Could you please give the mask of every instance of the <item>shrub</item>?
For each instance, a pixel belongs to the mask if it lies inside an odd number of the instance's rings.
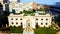
[[[22,33],[23,31],[24,30],[20,27],[18,27],[12,26],[14,27],[10,26],[10,33]]]
[[[47,27],[40,28],[40,26],[37,30],[36,28],[34,32],[36,34],[56,34],[57,32],[58,31],[52,28],[54,27],[45,28]]]

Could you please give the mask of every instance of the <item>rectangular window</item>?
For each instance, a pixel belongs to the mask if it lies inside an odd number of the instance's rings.
[[[41,20],[43,20],[42,18]]]
[[[10,19],[13,20],[13,18]]]
[[[43,25],[42,21],[41,24],[42,25]]]
[[[22,20],[22,19],[23,18],[19,19]]]
[[[17,17],[16,20],[18,20]]]
[[[48,20],[47,18],[46,20]]]
[[[12,26],[14,24],[12,21]]]
[[[18,24],[18,22],[15,23]]]
[[[35,19],[38,20],[38,18]]]

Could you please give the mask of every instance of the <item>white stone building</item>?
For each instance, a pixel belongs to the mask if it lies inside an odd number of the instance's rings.
[[[51,20],[52,22],[51,16],[48,14],[44,15],[40,15],[36,13],[35,12],[35,16],[28,16],[30,15],[26,16],[23,16],[24,14],[17,15],[11,14],[8,16],[9,26],[16,26],[17,27],[23,25],[22,27],[25,28],[28,26],[33,27],[31,28],[36,28],[36,24],[37,24],[41,27],[45,27],[43,26],[48,27],[51,25]]]
[[[15,27],[22,26],[23,28],[27,28],[25,27],[29,26],[33,28],[36,28],[36,24],[37,25],[40,27],[49,27],[51,24],[52,19],[50,15],[51,14],[45,14],[45,11],[37,11],[33,14],[36,14],[33,16],[29,15],[25,16],[24,13],[22,14],[17,14],[19,15],[13,14],[13,13],[8,16],[9,27],[10,26],[17,26]],[[9,9],[11,13],[14,8],[16,14],[17,13],[23,12],[23,9],[24,10],[28,10],[26,11],[30,10],[43,8],[41,9],[45,9],[44,8],[42,5],[38,5],[34,2],[30,3],[18,3],[15,1],[10,1],[9,5]],[[39,15],[42,14],[44,15]],[[41,6],[41,7],[40,8],[40,6]]]

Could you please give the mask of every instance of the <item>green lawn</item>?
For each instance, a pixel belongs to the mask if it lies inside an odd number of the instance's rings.
[[[45,27],[41,28],[40,27],[34,30],[34,34],[56,34],[58,31],[54,29],[53,28],[52,26],[48,28]]]

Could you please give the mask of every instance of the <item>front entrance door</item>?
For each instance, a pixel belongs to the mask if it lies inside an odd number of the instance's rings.
[[[28,26],[30,26],[30,23],[28,23]]]
[[[31,26],[31,21],[29,20],[27,20],[26,24],[27,26]]]

